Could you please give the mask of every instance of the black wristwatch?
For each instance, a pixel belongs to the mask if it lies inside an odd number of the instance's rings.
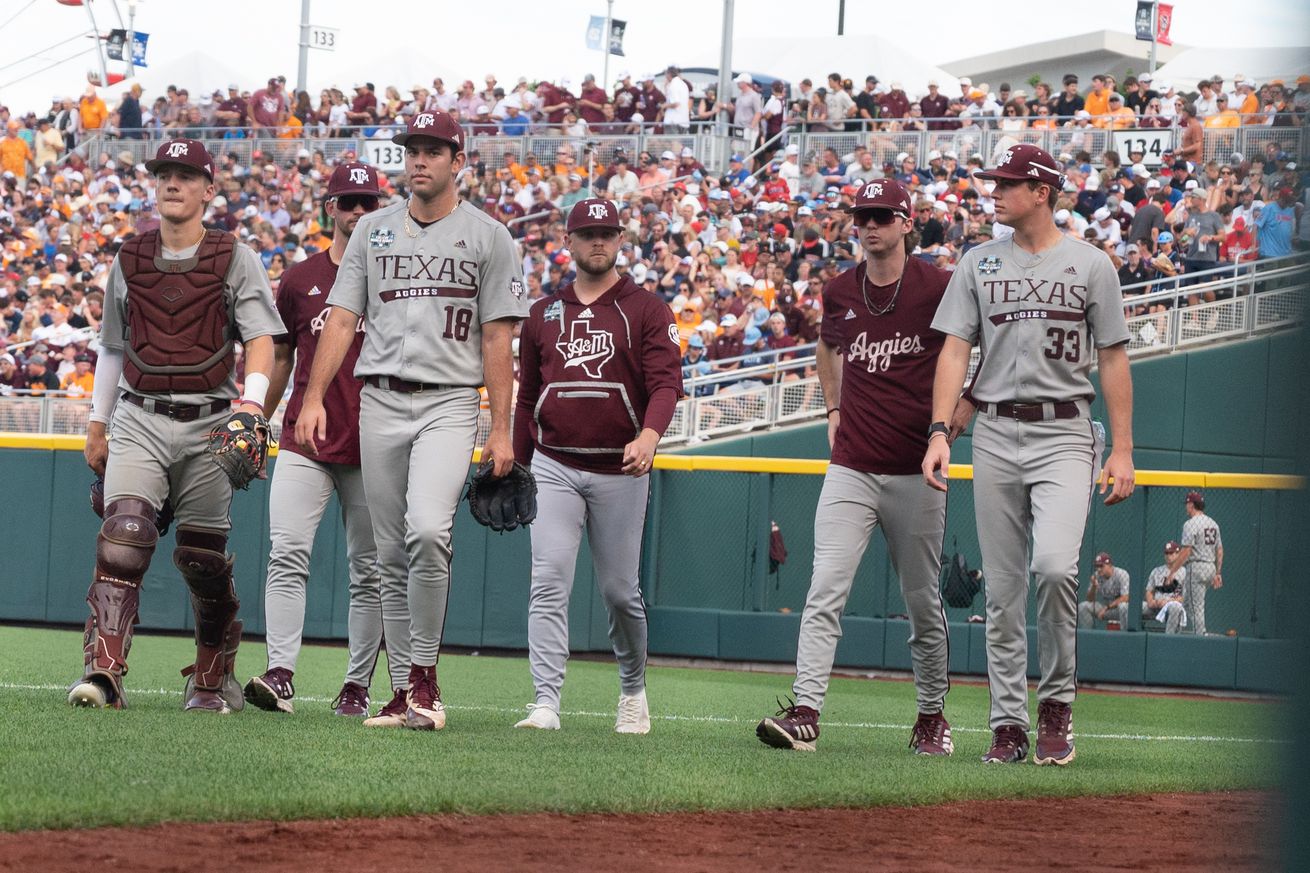
[[[927,433],[928,438],[931,439],[934,434],[940,433],[949,439],[950,431],[948,425],[944,422],[938,421],[930,424]]]

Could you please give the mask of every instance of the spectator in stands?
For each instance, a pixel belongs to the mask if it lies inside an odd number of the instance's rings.
[[[1181,132],[1182,145],[1176,153],[1176,158],[1183,161],[1198,163],[1203,159],[1204,138],[1202,125],[1197,116],[1197,111],[1194,105],[1183,103],[1179,113]]]
[[[1092,76],[1092,86],[1084,97],[1082,107],[1092,116],[1094,124],[1099,127],[1105,127],[1104,117],[1110,112],[1109,101],[1111,91],[1107,86],[1106,76],[1102,74]]]
[[[378,121],[378,102],[372,82],[359,82],[354,85],[355,94],[352,100],[347,116],[349,124],[356,126],[365,126],[373,124]]]
[[[61,390],[71,398],[89,398],[93,395],[94,373],[91,368],[91,356],[85,353],[76,353],[74,359],[75,364],[74,369],[61,380]]]
[[[46,355],[38,352],[31,355],[27,361],[27,367],[28,389],[33,396],[60,389],[60,381],[56,373],[47,368],[48,360]]]
[[[643,81],[639,96],[637,107],[643,121],[652,123],[658,121],[663,111],[665,96],[656,85],[653,76],[646,76]],[[637,121],[635,114],[632,121]]]
[[[265,128],[277,128],[281,126],[289,114],[290,107],[285,94],[283,93],[281,80],[275,76],[267,79],[266,88],[257,90],[251,96],[248,108],[248,119],[251,129],[258,130]],[[229,91],[229,101],[231,98],[231,91]]]
[[[1077,623],[1080,628],[1091,628],[1096,621],[1104,621],[1108,625],[1112,622],[1121,627],[1127,616],[1127,606],[1130,589],[1130,577],[1126,570],[1114,566],[1109,552],[1100,552],[1095,559],[1095,570],[1089,585],[1086,600],[1078,605]]]
[[[1229,98],[1227,94],[1220,93],[1215,95],[1214,100],[1216,111],[1204,120],[1204,128],[1233,129],[1241,127],[1241,119],[1238,111],[1229,105]]]
[[[27,141],[19,135],[21,125],[17,119],[10,119],[6,125],[6,134],[0,141],[0,171],[13,174],[19,184],[24,182],[33,166],[35,157],[31,148]]]
[[[1188,273],[1214,269],[1219,264],[1219,249],[1225,238],[1224,222],[1219,215],[1208,207],[1206,193],[1198,188],[1187,191],[1186,201],[1188,212],[1184,233],[1190,240],[1183,265]],[[1207,299],[1213,299],[1213,293],[1207,295]]]
[[[929,80],[927,84],[928,92],[919,102],[924,117],[929,119],[928,130],[940,130],[949,129],[946,122],[939,120],[945,118],[949,103],[948,98],[939,92],[939,83],[935,80]]]
[[[1289,186],[1284,186],[1277,191],[1277,200],[1255,210],[1260,258],[1282,257],[1292,254],[1292,238],[1304,211],[1304,204],[1295,201],[1295,191]]]
[[[828,77],[828,85],[825,100],[829,125],[835,130],[844,129],[846,119],[854,118],[856,111],[854,97],[843,88],[843,79],[839,73],[830,73]]]
[[[1197,88],[1199,93],[1193,104],[1196,116],[1203,120],[1208,118],[1218,112],[1217,96],[1214,83],[1209,80],[1203,80],[1198,83]]]
[[[78,108],[80,115],[80,130],[85,131],[96,131],[102,129],[109,117],[109,110],[104,100],[100,98],[94,85],[89,85],[79,101]]]
[[[827,89],[820,87],[812,93],[805,117],[805,128],[811,132],[822,133],[837,129],[837,127],[829,123],[829,111],[827,99]]]
[[[691,116],[691,99],[690,88],[686,80],[682,78],[680,68],[670,65],[665,72],[663,119],[665,132],[676,135],[690,132]]]
[[[1125,106],[1124,98],[1116,92],[1109,95],[1107,113],[1105,117],[1106,123],[1101,125],[1110,129],[1118,130],[1132,128],[1136,123],[1136,116],[1133,110]]]
[[[1070,119],[1079,111],[1085,108],[1084,98],[1078,93],[1079,78],[1073,74],[1067,74],[1062,78],[1064,89],[1060,95],[1055,101],[1054,108],[1054,114],[1062,120]]]
[[[709,376],[713,370],[712,364],[706,354],[706,343],[702,331],[698,330],[688,337],[686,343],[686,351],[682,359],[683,377],[688,383],[695,378]],[[711,384],[697,385],[693,390],[689,383],[685,389],[687,393],[698,397],[712,395],[715,390],[715,385]]]
[[[1179,566],[1172,574],[1169,568],[1179,550],[1179,545],[1171,540],[1164,545],[1164,563],[1151,570],[1144,593],[1143,617],[1164,623],[1166,633],[1179,633],[1186,624],[1186,613],[1183,602],[1187,571],[1186,565]]]
[[[7,353],[0,353],[0,396],[8,396],[27,388],[28,381],[22,368],[18,367],[14,355]]]

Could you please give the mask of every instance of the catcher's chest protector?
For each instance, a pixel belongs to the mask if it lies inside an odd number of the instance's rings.
[[[118,256],[126,283],[128,327],[124,373],[132,388],[146,393],[200,393],[214,389],[226,380],[234,365],[235,313],[227,300],[225,279],[234,257],[235,240],[229,233],[207,230],[194,257],[183,261],[163,261],[158,230],[146,233],[124,244]]]

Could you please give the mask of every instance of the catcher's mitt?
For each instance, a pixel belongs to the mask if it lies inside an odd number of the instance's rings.
[[[536,496],[537,488],[535,480],[531,472],[521,464],[515,463],[507,474],[500,478],[494,478],[492,471],[492,461],[486,461],[480,465],[470,481],[466,494],[471,514],[479,523],[496,531],[514,530],[521,525],[527,526],[535,519],[537,512]]]
[[[235,412],[222,424],[217,426],[208,434],[207,447],[214,461],[227,476],[234,488],[247,489],[250,481],[260,476],[266,463],[269,434],[269,423],[263,416],[244,412]]]
[[[159,536],[163,537],[168,531],[174,516],[174,511],[170,499],[166,497],[160,509],[156,514],[155,522]],[[92,509],[98,517],[104,519],[104,481],[103,477],[98,477],[93,483],[90,489],[90,500]]]

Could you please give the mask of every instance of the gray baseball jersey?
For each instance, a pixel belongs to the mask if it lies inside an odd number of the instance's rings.
[[[242,341],[285,333],[285,328],[275,306],[267,274],[258,255],[246,245],[238,243],[235,247],[232,264],[227,279],[228,306],[234,306],[238,333]],[[105,291],[104,316],[101,326],[101,344],[111,350],[123,350],[126,341],[127,311],[127,287],[117,256],[109,273]],[[235,374],[230,374],[224,383],[205,393],[171,393],[151,395],[176,403],[192,405],[237,397]],[[194,256],[199,248],[198,244],[181,250],[161,249],[161,256],[166,261],[185,260]],[[124,377],[120,377],[121,390],[134,391]]]
[[[982,360],[971,391],[978,400],[991,403],[1065,401],[1095,397],[1089,378],[1093,347],[1104,348],[1129,341],[1118,277],[1107,255],[1089,244],[1068,238],[1036,255],[1021,249],[1011,237],[983,244],[967,251],[953,274],[931,327],[981,346]]]
[[[1192,547],[1187,563],[1216,563],[1218,549],[1222,548],[1222,539],[1219,526],[1214,520],[1204,513],[1199,513],[1186,521],[1183,527],[1180,545]]]
[[[1126,570],[1116,567],[1109,578],[1100,577],[1096,578],[1097,586],[1097,602],[1106,606],[1118,598],[1129,594],[1130,578]]]
[[[1157,597],[1175,594],[1182,595],[1182,587],[1187,577],[1186,567],[1181,567],[1170,577],[1167,565],[1161,565],[1152,570],[1148,578],[1147,589],[1148,593],[1152,593]],[[1161,590],[1172,584],[1178,587],[1173,591],[1167,591]]]
[[[482,385],[481,324],[495,319],[526,317],[528,310],[520,259],[507,228],[462,200],[451,215],[426,227],[408,218],[408,204],[401,202],[361,217],[348,245],[327,303],[364,315],[368,329],[355,371],[355,376],[384,375],[421,383],[466,386]]]

